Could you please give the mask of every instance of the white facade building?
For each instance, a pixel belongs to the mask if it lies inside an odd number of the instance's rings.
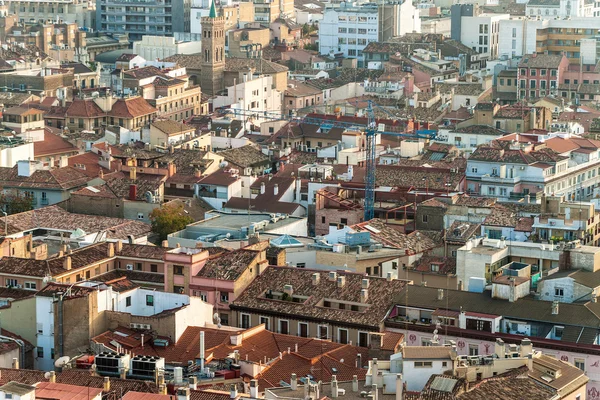
[[[588,17],[599,16],[596,1],[588,2],[584,0],[555,0],[551,1],[543,0],[530,0],[526,5],[526,16],[544,19],[550,19],[576,17]]]
[[[499,30],[500,21],[509,19],[511,14],[481,14],[477,16],[463,16],[461,24],[461,42],[481,54],[486,55],[491,59],[497,58],[499,53]]]
[[[341,53],[347,58],[358,58],[360,65],[362,57],[362,52],[367,45],[372,42],[383,42],[395,36],[400,36],[410,32],[420,32],[420,20],[419,11],[410,0],[406,0],[400,4],[377,5],[373,3],[368,3],[360,5],[341,5],[329,6],[325,9],[323,17],[319,24],[319,42],[321,54],[325,55]]]
[[[192,54],[201,52],[201,44],[200,40],[194,41],[184,41],[178,40],[174,37],[155,36],[147,35],[142,37],[142,40],[133,43],[133,47],[134,53],[142,57],[147,60],[152,60],[163,59],[175,54]]]

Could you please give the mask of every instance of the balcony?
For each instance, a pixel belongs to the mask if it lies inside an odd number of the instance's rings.
[[[490,174],[486,174],[481,176],[481,181],[483,182],[487,182],[505,184],[515,184],[520,182],[521,178],[518,176],[511,178],[505,177],[503,178],[498,175]]]

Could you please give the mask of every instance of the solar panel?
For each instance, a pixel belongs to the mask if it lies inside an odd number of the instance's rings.
[[[452,392],[457,382],[457,380],[455,379],[443,377],[437,377],[436,376],[430,386],[431,389],[444,392]]]

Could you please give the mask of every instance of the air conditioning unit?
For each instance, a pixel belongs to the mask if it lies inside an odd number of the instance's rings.
[[[142,329],[149,330],[151,329],[151,325],[149,324],[141,324]]]
[[[131,264],[127,264],[126,267],[127,270],[133,270],[133,265]]]
[[[136,328],[138,324],[132,323],[130,323],[130,328],[134,329],[135,328]]]

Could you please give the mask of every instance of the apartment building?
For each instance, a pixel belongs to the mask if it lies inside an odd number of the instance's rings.
[[[465,45],[471,48],[481,54],[487,56],[492,60],[497,58],[499,54],[500,21],[510,19],[510,14],[480,14],[472,16],[463,16],[461,23],[461,32],[460,41]]]
[[[77,26],[92,29],[96,28],[94,13],[94,7],[86,0],[72,0],[50,1],[28,0],[12,1],[8,5],[9,14],[17,15],[21,23],[27,22],[56,23],[73,23]]]
[[[600,31],[596,18],[582,18],[578,17],[551,19],[541,19],[525,17],[515,17],[508,19],[500,20],[499,48],[497,52],[499,56],[505,55],[509,57],[519,57],[536,52],[539,54],[560,55],[564,53],[572,64],[579,64],[581,58],[585,64],[595,65],[597,59],[595,43],[591,48],[587,48],[583,39],[594,39]]]
[[[125,0],[97,0],[96,9],[96,29],[103,32],[111,32],[117,34],[128,33],[130,41],[140,41],[146,35],[159,35],[172,36],[176,32],[190,32],[190,17],[191,1],[187,0],[159,1],[144,1],[134,4]]]
[[[525,15],[532,18],[545,19],[550,19],[578,17],[592,17],[597,16],[598,8],[597,2],[580,0],[555,0],[551,1],[539,0],[532,0],[526,3]]]
[[[358,274],[330,272],[326,274],[322,271],[300,269],[292,267],[269,267],[255,279],[230,307],[234,313],[234,325],[247,328],[263,324],[275,332],[306,337],[327,339],[344,344],[351,342],[365,348],[377,340],[379,333],[383,331],[383,322],[390,306],[391,296],[406,285],[407,281],[371,277],[367,279]]]
[[[417,10],[409,0],[398,4],[377,5],[373,3],[357,6],[353,6],[343,3],[326,7],[322,19],[319,24],[319,37],[320,51],[322,55],[341,54],[346,58],[358,58],[359,66],[363,63],[363,50],[369,43],[386,41],[393,37],[402,35],[409,32],[420,31],[420,18]]]
[[[569,61],[565,55],[553,55],[541,53],[525,54],[517,67],[518,99],[535,99],[549,95],[557,95],[559,86],[564,75],[569,66]]]
[[[554,194],[569,200],[583,200],[591,197],[600,179],[600,162],[598,157],[600,146],[596,141],[574,138],[565,139],[556,137],[546,141],[543,146],[496,141],[476,149],[468,160],[466,174],[468,191],[484,196],[491,196],[503,199],[517,199],[527,195]]]

